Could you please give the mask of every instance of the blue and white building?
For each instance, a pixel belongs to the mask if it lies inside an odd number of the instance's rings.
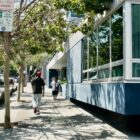
[[[82,102],[96,106],[100,108],[106,109],[119,114],[128,115],[140,115],[140,50],[140,0],[114,0],[111,6],[109,11],[104,12],[104,15],[97,15],[96,23],[94,27],[94,31],[90,32],[88,35],[84,35],[80,32],[71,35],[65,44],[65,52],[56,54],[47,66],[48,72],[52,69],[57,69],[60,73],[62,68],[66,68],[66,77],[67,79],[66,90],[62,93],[66,96]]]

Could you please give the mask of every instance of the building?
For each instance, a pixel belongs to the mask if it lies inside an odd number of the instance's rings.
[[[110,8],[106,13],[96,20],[96,24],[93,32],[85,36],[82,33],[78,32],[70,36],[70,37],[66,43],[66,47],[64,52],[63,57],[56,60],[56,56],[52,59],[51,63],[55,60],[54,64],[52,68],[58,64],[57,62],[61,63],[61,59],[65,57],[65,64],[67,71],[67,83],[65,93],[62,93],[67,97],[72,98],[76,100],[102,108],[119,114],[128,115],[140,115],[140,51],[140,0],[114,0]],[[47,69],[51,69],[50,64],[49,64]]]

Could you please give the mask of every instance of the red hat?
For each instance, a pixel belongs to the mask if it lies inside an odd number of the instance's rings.
[[[36,76],[41,77],[41,72],[40,71],[36,73]]]

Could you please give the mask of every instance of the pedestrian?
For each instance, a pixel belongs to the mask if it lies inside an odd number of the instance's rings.
[[[56,100],[58,93],[62,91],[62,88],[60,83],[56,77],[53,77],[52,80],[51,84],[52,90],[52,95],[54,100]]]
[[[44,89],[45,83],[43,79],[41,77],[41,72],[37,72],[36,75],[36,76],[31,82],[32,87],[33,91],[33,99],[32,100],[34,112],[36,114],[40,114],[40,110],[39,109],[41,102],[41,97],[44,96]]]

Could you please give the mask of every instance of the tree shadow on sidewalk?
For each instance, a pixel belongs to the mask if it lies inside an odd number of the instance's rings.
[[[95,106],[80,102],[81,101],[71,100],[73,103],[82,108],[91,114],[95,116],[108,124],[114,128],[125,134],[130,137],[133,136],[139,137],[140,140],[140,116],[126,116],[112,112],[111,111],[100,108],[99,108]]]
[[[44,136],[45,135],[47,140],[47,133],[49,133],[55,136],[56,137],[66,138],[66,140],[68,136],[70,140],[79,139],[79,138],[82,139],[86,140],[87,139],[104,139],[108,137],[112,137],[114,134],[114,132],[110,132],[104,128],[99,128],[102,129],[99,133],[95,131],[85,129],[85,127],[91,126],[91,124],[95,125],[99,124],[98,125],[105,123],[104,122],[88,116],[78,115],[74,115],[76,116],[65,117],[59,116],[61,117],[40,116],[36,116],[29,119],[31,120],[26,120],[26,122],[19,122],[19,125],[10,132],[11,134],[9,135],[11,139],[15,140],[19,139],[22,140],[24,137],[24,140],[28,139],[29,137],[34,136],[34,139],[37,134]],[[0,130],[0,138],[5,137],[5,132],[2,133]],[[69,132],[72,131],[76,132],[73,135]]]

